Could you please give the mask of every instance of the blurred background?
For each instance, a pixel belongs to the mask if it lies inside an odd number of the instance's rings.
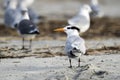
[[[44,21],[43,19],[38,25],[39,28],[41,33],[39,36],[45,37],[46,36],[54,38],[57,38],[62,35],[65,36],[65,34],[63,33],[57,33],[53,32],[53,29],[60,27],[63,27],[67,25],[68,24],[67,21],[69,19],[77,14],[80,8],[80,5],[83,4],[90,4],[90,1],[88,0],[35,0],[35,1],[31,7],[36,11],[39,15],[44,17]],[[91,25],[89,30],[81,35],[82,37],[87,38],[91,38],[108,37],[120,37],[120,5],[119,6],[120,0],[99,0],[99,2],[101,9],[104,13],[104,17],[100,18],[97,18],[91,19]],[[13,36],[17,37],[18,35],[15,29],[9,29],[4,26],[3,20],[4,10],[2,9],[3,5],[3,0],[0,0],[0,35],[1,37],[6,36]]]

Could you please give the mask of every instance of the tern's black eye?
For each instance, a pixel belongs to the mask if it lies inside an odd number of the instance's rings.
[[[73,29],[74,31],[74,29],[78,31],[79,33],[80,29],[74,26],[71,27],[67,27],[67,29]]]

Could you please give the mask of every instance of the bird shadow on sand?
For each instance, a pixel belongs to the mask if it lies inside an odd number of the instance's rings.
[[[86,64],[86,65],[78,67],[78,69],[77,67],[75,71],[76,73],[74,77],[73,75],[73,79],[75,80],[78,80],[79,77],[82,73],[83,72],[89,69],[89,64]]]
[[[88,80],[86,79],[90,80],[89,79],[97,78],[101,79],[108,75],[108,71],[105,71],[101,69],[97,69],[97,68],[95,65],[96,68],[93,68],[92,70],[92,65],[91,64],[87,64],[83,66],[82,66],[74,71],[77,73],[73,76],[73,79],[76,80]],[[87,77],[85,77],[86,74]]]

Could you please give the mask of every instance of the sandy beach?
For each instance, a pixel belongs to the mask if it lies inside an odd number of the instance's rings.
[[[40,58],[30,57],[18,59],[1,59],[0,64],[0,80],[102,80],[119,80],[120,78],[120,74],[119,69],[120,69],[119,65],[120,65],[119,61],[120,59],[120,55],[118,54],[114,54],[109,55],[96,55],[83,56],[81,57],[82,61],[81,62],[81,66],[79,67],[77,67],[77,60],[72,60],[74,66],[72,69],[68,68],[69,64],[68,62],[68,58],[66,56],[64,57],[60,57],[58,56],[50,58]]]
[[[68,57],[65,55],[64,50],[65,40],[48,40],[50,41],[41,40],[33,41],[33,46],[32,51],[26,50],[20,50],[21,46],[21,41],[19,40],[11,40],[1,41],[0,50],[1,57],[0,62],[0,80],[102,80],[119,80],[120,78],[120,71],[119,73],[120,66],[119,68],[120,62],[119,64],[120,56],[120,39],[118,38],[112,39],[108,38],[110,39],[94,40],[86,40],[86,44],[88,51],[88,55],[82,55],[81,58],[81,66],[79,67],[77,67],[77,59],[73,59],[72,61],[73,65],[73,69],[67,67],[69,66]],[[118,46],[118,48],[116,48],[114,47]],[[108,47],[113,47],[111,48]]]
[[[120,11],[118,8],[120,7],[119,3],[120,1],[118,0],[100,0],[101,7],[105,14],[105,16],[101,18],[97,18],[91,19],[91,25],[89,30],[82,34],[79,35],[84,38],[86,43],[87,51],[86,55],[82,55],[81,58],[81,63],[80,67],[77,67],[77,59],[72,59],[73,68],[68,68],[69,64],[68,58],[64,52],[65,42],[66,38],[66,34],[64,33],[57,33],[53,31],[55,29],[59,27],[64,27],[68,25],[67,20],[76,15],[79,9],[80,5],[84,3],[88,3],[88,1],[86,0],[36,0],[36,1],[32,7],[37,13],[45,18],[43,21],[42,21],[37,25],[40,31],[40,35],[37,36],[33,41],[32,45],[32,49],[21,50],[22,44],[21,37],[20,37],[15,29],[6,28],[3,22],[4,18],[4,11],[2,8],[2,1],[4,0],[1,0],[0,3],[0,80],[120,80],[120,47],[120,14],[119,16]],[[29,41],[28,43],[26,40],[25,46],[26,44],[26,48],[28,48]]]

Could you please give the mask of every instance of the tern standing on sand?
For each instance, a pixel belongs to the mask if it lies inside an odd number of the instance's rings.
[[[89,13],[93,10],[91,10],[90,6],[85,4],[86,5],[84,5],[81,7],[79,12],[78,15],[77,15],[74,17],[68,20],[68,24],[76,27],[80,29],[80,33],[82,33],[88,30],[90,26],[90,18]]]
[[[67,26],[63,28],[56,29],[53,31],[59,31],[63,32],[63,31],[67,33],[67,38],[65,48],[65,53],[68,55],[70,64],[70,68],[72,68],[71,59],[76,58],[78,58],[78,67],[80,67],[80,55],[85,54],[86,50],[84,38],[83,40],[79,35],[79,33],[80,29],[74,26],[68,25],[70,26]]]
[[[32,20],[29,19],[29,17],[28,13],[27,8],[25,8],[21,10],[21,14],[22,16],[20,21],[17,27],[19,33],[22,37],[23,38],[23,42],[22,49],[25,49],[24,44],[25,37],[26,38],[30,40],[30,42],[29,48],[31,48],[31,44],[33,37],[34,39],[36,35],[39,34],[39,31],[34,23],[30,21]]]

